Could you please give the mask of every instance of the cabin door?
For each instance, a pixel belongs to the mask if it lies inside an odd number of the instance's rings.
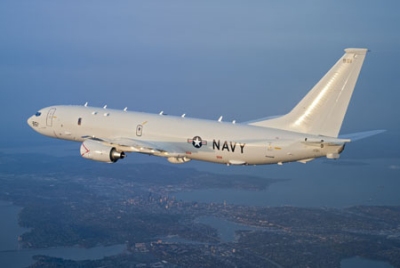
[[[46,124],[48,127],[52,127],[54,114],[56,110],[56,108],[51,108],[48,113],[47,116],[46,120]]]

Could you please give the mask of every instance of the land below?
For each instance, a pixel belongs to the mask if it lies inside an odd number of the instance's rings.
[[[97,260],[77,261],[45,256],[35,256],[35,262],[31,267],[324,267],[340,267],[341,260],[355,256],[388,262],[395,267],[400,267],[400,206],[356,206],[342,209],[326,208],[302,208],[290,206],[268,207],[229,204],[225,203],[189,202],[174,197],[178,192],[202,189],[238,189],[250,191],[263,191],[279,180],[238,175],[223,175],[176,167],[171,165],[149,164],[122,165],[118,166],[95,163],[74,157],[56,158],[36,154],[12,155],[0,154],[0,200],[9,201],[23,208],[19,215],[19,225],[30,229],[19,237],[21,248],[89,247],[125,244],[127,248],[121,254]],[[203,217],[211,217],[238,224],[234,239],[227,241],[222,238],[217,227],[197,220]]]

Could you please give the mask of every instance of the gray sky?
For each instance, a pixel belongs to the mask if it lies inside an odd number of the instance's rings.
[[[32,143],[43,138],[31,131],[26,124],[26,119],[40,108],[57,104],[84,104],[87,100],[90,105],[122,109],[126,106],[133,110],[156,113],[162,110],[169,114],[214,119],[223,114],[226,120],[244,121],[288,112],[341,56],[345,47],[368,47],[371,51],[367,57],[342,129],[342,133],[387,128],[387,133],[354,146],[350,155],[357,156],[357,152],[366,157],[400,158],[400,110],[398,106],[400,99],[399,81],[400,43],[400,1],[139,1],[14,1],[2,0],[0,4],[0,100],[2,145],[20,141]]]

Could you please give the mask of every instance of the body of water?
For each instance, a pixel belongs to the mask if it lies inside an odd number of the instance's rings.
[[[20,227],[18,224],[18,215],[22,208],[13,205],[9,202],[0,201],[0,216],[1,214],[0,221],[0,252],[8,250],[18,250],[19,248],[18,237],[23,233],[29,231],[29,229]]]

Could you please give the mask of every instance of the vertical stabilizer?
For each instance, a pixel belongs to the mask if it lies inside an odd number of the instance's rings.
[[[312,89],[293,109],[292,111],[282,117],[250,123],[252,125],[275,128],[292,131],[334,137],[338,136],[343,120],[355,86],[366,54],[368,50],[363,48],[347,48],[345,53],[339,60]]]

